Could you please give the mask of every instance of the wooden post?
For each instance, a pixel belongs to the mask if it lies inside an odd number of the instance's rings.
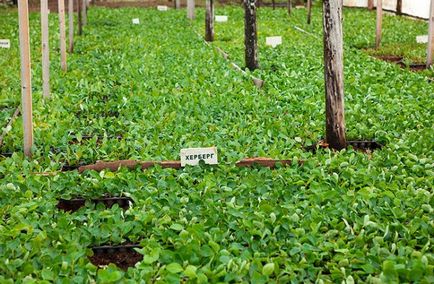
[[[275,0],[272,0],[272,7],[274,11],[275,9]]]
[[[87,0],[82,0],[82,11],[83,19],[82,24],[83,22],[83,26],[87,25]]]
[[[66,41],[65,20],[65,9],[64,0],[58,0],[58,7],[59,21],[60,39],[60,43],[61,63],[61,69],[66,72],[67,71],[67,67],[66,46]]]
[[[256,70],[259,66],[258,62],[257,41],[257,36],[256,13],[256,0],[244,0],[245,20],[245,61],[246,67],[250,70]]]
[[[175,7],[176,9],[180,9],[181,7],[181,0],[175,0]]]
[[[187,0],[187,15],[188,19],[193,20],[195,17],[195,1],[193,0]]]
[[[383,14],[382,7],[382,0],[377,0],[377,11],[376,30],[376,49],[379,49],[381,44],[382,36],[382,18]]]
[[[41,0],[41,33],[42,37],[41,41],[42,45],[42,70],[43,92],[43,98],[50,98],[50,76],[49,45],[49,32],[48,9],[48,0]]]
[[[368,0],[368,8],[369,10],[373,10],[374,6],[374,0]]]
[[[29,31],[28,5],[28,1],[18,1],[19,31],[20,48],[21,70],[21,83],[22,105],[23,124],[24,136],[24,153],[27,157],[31,157],[31,150],[33,143],[32,109],[32,97],[31,74],[30,44]]]
[[[307,15],[307,23],[310,24],[311,24],[312,7],[312,0],[307,0],[307,10],[308,8]]]
[[[427,68],[430,68],[433,63],[434,47],[434,0],[431,0],[430,8],[429,21],[429,31],[428,38],[429,36],[428,42],[427,61]]]
[[[402,15],[402,0],[397,0],[396,13],[398,15]]]
[[[343,62],[343,42],[342,19],[342,0],[323,0],[323,18],[324,40],[324,59],[326,114],[326,140],[330,148],[339,150],[346,147],[345,127],[344,104],[344,85]]]
[[[209,42],[215,41],[214,40],[214,0],[206,0],[206,10],[205,29],[205,40]]]
[[[82,28],[83,24],[82,20],[82,16],[81,1],[83,0],[77,0],[77,6],[78,22],[78,35],[82,35]]]
[[[288,15],[292,15],[291,14],[292,5],[291,0],[288,0],[287,3],[287,4]]]
[[[69,53],[73,53],[74,49],[74,6],[73,4],[74,0],[68,0],[68,5],[69,27],[69,31],[68,29],[69,35]]]

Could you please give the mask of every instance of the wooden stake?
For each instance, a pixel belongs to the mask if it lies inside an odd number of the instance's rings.
[[[49,30],[48,7],[48,0],[41,0],[41,31],[42,37],[41,41],[42,45],[42,69],[43,91],[43,98],[50,98],[50,70],[49,47]]]
[[[175,7],[176,9],[180,9],[181,7],[181,0],[175,0]]]
[[[396,13],[398,15],[402,15],[402,0],[397,0]]]
[[[82,20],[83,26],[87,25],[87,0],[81,0],[83,1],[82,4],[82,8],[83,22]]]
[[[32,96],[31,73],[30,45],[29,30],[28,5],[28,1],[18,1],[19,25],[20,54],[21,64],[21,83],[22,105],[23,124],[24,134],[24,153],[27,157],[31,157],[31,150],[33,143],[32,109]]]
[[[61,69],[66,72],[67,70],[67,66],[66,45],[66,40],[65,19],[65,9],[64,0],[58,0],[58,7],[59,21],[60,39],[60,43],[61,63]]]
[[[206,0],[206,10],[205,29],[205,40],[209,42],[215,41],[214,40],[214,1],[212,0]]]
[[[292,15],[291,14],[292,5],[291,0],[288,0],[287,3],[287,4],[288,15]]]
[[[428,42],[427,61],[427,68],[430,68],[433,63],[434,47],[434,0],[431,0],[430,10],[429,21],[429,32],[428,36],[429,36]]]
[[[256,0],[244,0],[245,20],[245,63],[247,68],[251,70],[256,70],[259,66],[258,62],[257,41],[257,36],[256,13]]]
[[[307,23],[310,24],[311,24],[311,20],[312,8],[312,0],[307,0],[307,10],[308,8],[307,15]]]
[[[272,0],[272,7],[274,11],[275,9],[275,0]]]
[[[195,0],[187,0],[187,15],[188,19],[193,20],[195,17]]]
[[[383,15],[382,6],[382,0],[377,0],[377,11],[376,30],[376,49],[379,49],[381,44],[382,36],[382,19]]]
[[[324,49],[325,92],[326,106],[326,141],[332,149],[340,150],[346,147],[345,127],[344,104],[344,85],[343,62],[343,42],[342,19],[342,0],[323,0],[323,7]]]
[[[368,0],[368,8],[369,10],[373,10],[374,6],[374,0]]]
[[[69,25],[69,53],[73,53],[74,47],[74,9],[73,4],[74,0],[68,0],[68,7]]]
[[[82,16],[81,1],[83,0],[77,0],[77,5],[78,21],[78,35],[82,35],[82,28],[83,24],[82,20]]]

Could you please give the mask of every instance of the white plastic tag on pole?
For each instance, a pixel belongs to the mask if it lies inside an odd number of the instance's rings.
[[[275,47],[282,44],[282,37],[280,36],[274,36],[272,37],[266,37],[266,45],[271,46],[274,48]]]
[[[134,18],[133,20],[132,18],[132,23],[137,25],[141,23],[140,22],[139,18]]]
[[[0,39],[0,48],[5,48],[9,49],[10,47],[10,40],[8,39]]]
[[[215,21],[218,22],[227,22],[228,20],[228,16],[220,15],[216,15],[215,17]]]
[[[167,11],[168,9],[168,7],[167,6],[159,5],[158,4],[157,9],[160,11]]]
[[[421,35],[416,37],[416,42],[419,43],[424,44],[428,43],[428,35]]]
[[[181,166],[184,167],[187,165],[191,165],[194,166],[199,165],[199,161],[204,161],[205,164],[213,165],[218,164],[217,149],[216,147],[211,147],[207,148],[191,148],[181,149],[180,153],[181,161]]]

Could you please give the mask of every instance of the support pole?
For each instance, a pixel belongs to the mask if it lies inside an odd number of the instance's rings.
[[[430,68],[433,63],[434,47],[434,0],[431,0],[430,8],[429,25],[429,31],[428,38],[429,36],[428,42],[427,61],[427,68]]]
[[[60,45],[61,65],[61,69],[66,72],[67,70],[67,66],[66,45],[66,40],[65,19],[65,9],[64,0],[58,0],[58,8],[59,20],[60,40]]]
[[[82,22],[83,26],[87,25],[87,0],[82,0],[82,10],[83,20]]]
[[[73,53],[74,49],[74,6],[73,4],[74,0],[68,0],[68,11],[69,21],[68,26],[69,26],[68,30],[69,34],[69,53]]]
[[[21,83],[22,105],[24,140],[24,153],[27,157],[31,157],[31,150],[33,143],[32,109],[32,97],[31,74],[30,44],[29,33],[28,3],[29,1],[18,1],[19,30],[20,49],[21,69]]]
[[[377,0],[377,6],[376,11],[377,9],[376,28],[376,49],[379,49],[381,44],[382,36],[382,21],[383,15],[382,4],[382,0]]]
[[[312,7],[312,0],[307,0],[307,23],[310,24],[311,24]]]
[[[214,0],[206,0],[206,10],[205,29],[205,40],[209,42],[215,41],[214,40]]]
[[[368,0],[368,8],[369,10],[373,10],[374,6],[374,0]]]
[[[82,12],[81,5],[82,7],[81,2],[83,0],[77,0],[77,6],[78,22],[78,35],[82,35],[82,28],[83,24],[82,19]]]
[[[193,20],[195,17],[195,0],[187,0],[187,15],[188,19]]]
[[[397,0],[396,13],[398,15],[402,15],[402,0]]]
[[[272,7],[274,11],[275,9],[275,4],[276,6],[275,0],[272,0]]]
[[[180,9],[181,7],[181,0],[175,0],[175,7],[176,9]]]
[[[342,19],[342,0],[323,0],[323,18],[324,40],[324,60],[326,115],[326,140],[330,148],[339,150],[346,147],[345,127],[344,104],[344,85],[343,62],[343,42]]]
[[[49,47],[49,30],[48,7],[48,0],[41,0],[41,33],[42,37],[41,41],[42,45],[42,70],[43,92],[43,97],[46,99],[50,97],[50,70]]]
[[[292,5],[291,0],[288,0],[287,3],[287,4],[288,15],[292,15],[291,14]]]
[[[245,20],[245,63],[247,68],[253,71],[259,67],[258,61],[257,42],[257,35],[256,12],[256,0],[244,0]]]

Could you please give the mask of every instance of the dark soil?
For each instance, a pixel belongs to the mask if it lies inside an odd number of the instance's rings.
[[[101,203],[107,208],[111,208],[112,207],[116,204],[118,204],[121,209],[127,210],[133,201],[131,198],[127,197],[104,197],[102,198],[92,199],[91,201],[96,204]],[[78,210],[85,205],[86,199],[82,198],[73,198],[75,199],[67,200],[63,199],[59,199],[59,204],[58,202],[57,208],[61,210],[66,211],[74,212]]]
[[[106,246],[94,247],[92,248],[94,255],[89,257],[90,261],[97,266],[103,266],[112,263],[124,270],[126,270],[130,267],[134,267],[135,264],[143,259],[143,255],[135,251],[134,248],[140,248],[140,245],[130,244],[125,245],[113,246]]]
[[[382,149],[383,145],[375,141],[363,140],[358,140],[354,141],[347,141],[347,148],[350,147],[354,148],[356,150],[361,151],[367,153],[371,153],[372,151]],[[311,152],[316,153],[317,149],[328,149],[329,145],[323,140],[322,140],[317,143],[313,145],[305,147],[305,150]]]
[[[401,63],[403,61],[403,57],[399,56],[391,55],[375,55],[374,57],[381,60],[388,62],[395,63]]]

